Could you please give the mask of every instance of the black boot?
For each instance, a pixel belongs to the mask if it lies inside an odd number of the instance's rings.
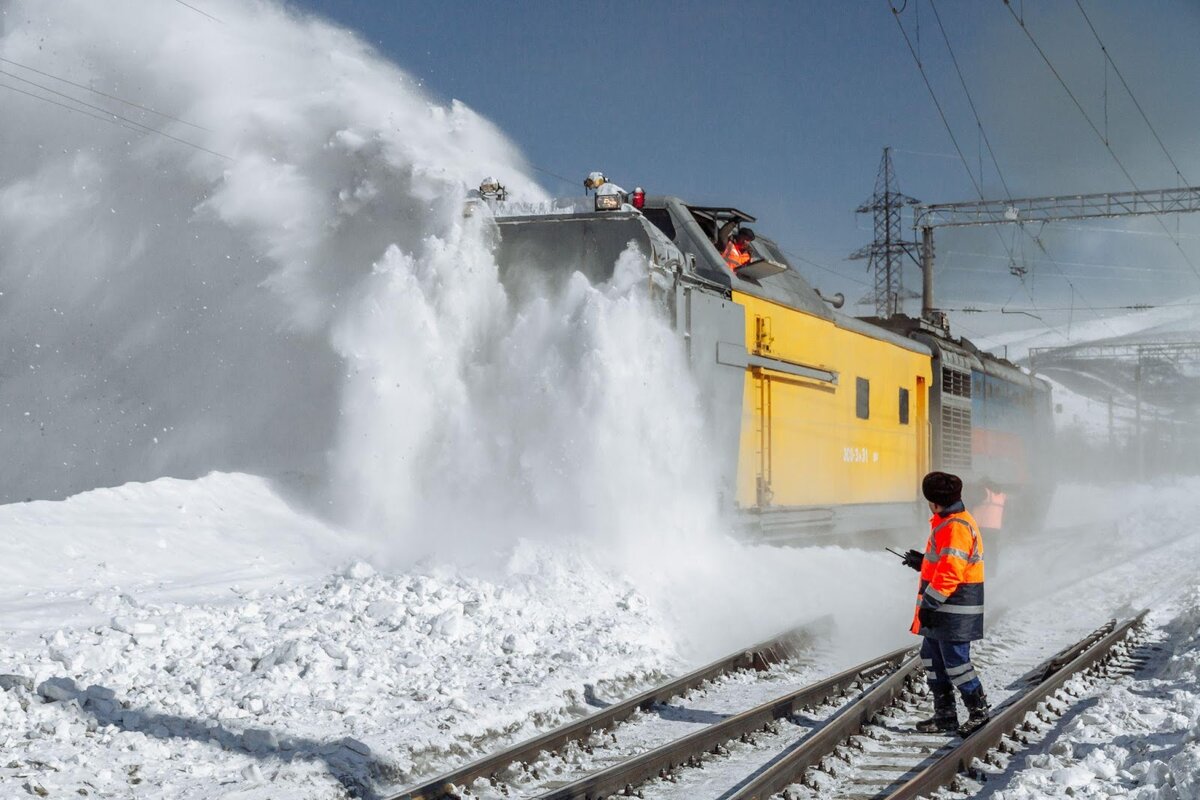
[[[932,717],[918,721],[914,726],[917,731],[924,733],[930,733],[954,731],[958,725],[956,704],[953,688],[933,689],[934,713]]]
[[[972,693],[963,693],[963,700],[968,712],[968,719],[958,728],[958,732],[965,737],[970,735],[983,726],[990,718],[990,710],[985,691],[981,688]]]

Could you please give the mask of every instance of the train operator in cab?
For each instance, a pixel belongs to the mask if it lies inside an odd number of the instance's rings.
[[[962,480],[957,476],[942,472],[931,472],[923,479],[922,490],[932,512],[930,533],[924,553],[909,549],[904,558],[905,564],[920,572],[918,596],[911,632],[924,636],[920,653],[934,701],[933,717],[918,722],[915,727],[922,732],[957,731],[965,737],[980,727],[989,719],[989,706],[983,687],[970,658],[970,643],[982,638],[984,601],[984,546],[978,525],[962,503]],[[968,713],[967,721],[958,725],[955,689],[961,694]]]
[[[742,266],[751,261],[750,244],[756,238],[752,229],[743,227],[731,236],[724,248],[722,255],[728,267],[734,272]]]

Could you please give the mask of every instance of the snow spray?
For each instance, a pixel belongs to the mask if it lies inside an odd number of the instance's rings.
[[[677,337],[635,284],[647,267],[632,250],[622,256],[610,281],[597,287],[577,274],[539,295],[512,297],[502,287],[492,253],[496,231],[486,214],[463,216],[465,192],[485,175],[497,176],[516,200],[544,201],[516,151],[493,126],[460,103],[435,103],[352,34],[267,1],[209,0],[204,17],[180,3],[9,0],[1,5],[0,66],[6,113],[0,116],[0,439],[3,500],[61,497],[98,486],[231,469],[267,476],[345,524],[373,535],[396,566],[420,557],[481,561],[526,538],[602,558],[627,573],[710,653],[830,609],[830,578],[848,572],[879,587],[895,572],[889,560],[865,562],[834,548],[809,551],[741,547],[725,535],[697,392]],[[880,624],[875,599],[856,591],[840,594],[839,613]]]

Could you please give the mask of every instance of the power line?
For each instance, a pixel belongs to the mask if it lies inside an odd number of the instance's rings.
[[[929,79],[921,60],[914,47],[900,19],[900,12],[892,4],[892,0],[885,0],[894,18],[924,82],[961,162],[968,174],[970,180],[978,195],[983,198],[984,194],[970,167],[951,127]]]
[[[58,106],[72,112],[79,113],[107,123],[113,124],[131,131],[139,133],[144,133],[141,130],[114,120],[108,117],[93,113],[86,110],[65,104],[4,83],[0,83],[0,87],[48,103]]]
[[[1079,309],[1073,306],[1065,307],[1037,307],[1026,309],[1010,307],[994,308],[982,308],[975,306],[964,306],[955,308],[947,308],[943,310],[961,313],[1025,313],[1029,311],[1052,312],[1075,311]],[[1092,311],[1114,311],[1123,310],[1142,311],[1169,308],[1200,307],[1200,302],[1182,302],[1184,303],[1142,304],[1134,304],[1093,307]]]
[[[898,26],[937,110],[944,126],[971,182],[981,200],[986,199],[980,184],[976,179],[951,127],[934,90],[919,56],[914,48],[900,19],[899,11],[891,4],[891,0],[887,0],[889,8],[892,12]],[[1002,233],[996,228],[997,236],[1008,254],[1012,264],[1016,265],[1016,258],[1012,248],[1004,238]],[[963,87],[974,111],[974,105],[963,79]],[[976,119],[982,133],[982,124],[977,113]],[[946,42],[953,59],[953,53],[947,37]],[[1038,242],[1040,248],[1045,252],[1044,245]],[[959,71],[960,81],[962,78],[961,71]],[[999,169],[997,164],[997,170],[999,175]],[[943,27],[943,36],[945,32]],[[1007,184],[1005,186],[1007,192]]]
[[[998,162],[985,129],[950,42],[949,38],[933,0],[929,1],[961,85],[977,124],[978,129],[994,165],[998,177],[1004,189],[1006,198],[1011,200],[1012,194]],[[1030,238],[1046,256],[1071,289],[1087,307],[1092,308],[1092,304],[1073,284],[1057,260],[1052,257],[1040,237],[1033,234],[1023,225],[1019,226],[1021,233]],[[1019,277],[1031,304],[1036,308],[1037,304],[1031,289],[1026,282],[1023,271]],[[1010,264],[1014,264],[1016,260],[1011,248],[1006,245],[1006,250],[1009,255]],[[1022,247],[1021,264],[1029,263]]]
[[[174,0],[178,3],[207,18],[220,24],[224,24],[223,20],[219,19],[195,6],[191,5],[183,0]]]
[[[35,68],[10,59],[0,58],[2,62],[39,74],[44,77],[58,80],[77,89],[82,89],[85,91],[89,91],[93,94],[108,98],[120,103],[124,103],[128,106],[141,109],[145,112],[149,112],[176,122],[196,128],[201,131],[208,131],[210,129],[178,118],[169,114],[164,114],[154,109],[129,101],[115,95],[110,95],[105,92],[74,82],[47,72],[43,72]]]
[[[780,246],[779,248],[783,253],[804,263],[866,287],[872,287],[869,283],[860,279],[855,278],[842,271],[836,270],[828,266],[819,263]]]
[[[1060,265],[1088,267],[1095,269],[1108,269],[1142,273],[1160,273],[1159,268],[1149,267],[1137,267],[1128,265],[1070,261],[1053,261]],[[987,253],[964,251],[947,250],[944,255],[955,255],[1003,260],[1004,256]],[[1049,259],[1026,258],[1025,260],[1034,263],[1048,263]],[[1072,273],[1078,277],[1091,277],[1087,274]]]
[[[555,178],[574,187],[578,183],[575,181],[567,178],[561,175],[546,169],[530,164],[529,166],[534,170]]]
[[[1060,278],[1072,288],[1079,297],[1077,287],[1071,282],[1071,277],[1086,277],[1090,280],[1110,282],[1129,282],[1143,285],[1147,282],[1145,278],[1115,275],[1083,275],[1076,273],[1069,274],[1059,272],[1055,273],[1047,273],[1043,275],[1043,280],[1049,280]],[[976,274],[997,276],[998,272],[994,269],[963,267],[953,267],[952,271],[956,273]],[[1081,300],[1088,309],[1095,308],[1080,295]]]
[[[1182,185],[1188,184],[1179,167],[1167,149],[1161,138],[1150,121],[1147,115],[1115,63],[1085,10],[1080,0],[1076,0],[1076,4],[1095,38],[1108,63],[1113,69],[1162,150],[1174,169]]]
[[[1066,92],[1077,109],[1100,140],[1130,184],[1137,191],[1141,191],[1137,183],[1111,146],[1106,137],[1102,134],[1081,103],[1033,36],[1022,18],[1017,15],[1011,4],[1011,0],[1002,0],[1005,6],[1054,76]],[[1200,271],[1187,255],[1178,240],[1171,237],[1181,255],[1196,276],[1200,279]],[[1154,215],[1161,227],[1170,235],[1170,231],[1159,215]]]
[[[151,127],[132,119],[123,116],[102,107],[94,105],[39,83],[32,81],[10,72],[0,70],[0,74],[30,85],[85,107],[99,112],[103,115],[109,116],[133,126],[145,133],[153,133],[176,142],[227,160],[232,160],[231,157]],[[26,92],[25,93],[43,100],[49,99]],[[53,103],[58,106],[62,103]]]
[[[1012,194],[1000,168],[999,164],[983,124],[956,57],[936,6],[934,0],[930,0],[931,8],[940,31],[969,105],[989,154],[1005,193],[1005,198],[1011,198]]]

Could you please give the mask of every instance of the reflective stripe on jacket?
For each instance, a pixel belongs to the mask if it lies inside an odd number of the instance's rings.
[[[919,589],[911,632],[941,641],[972,641],[982,638],[984,601],[984,547],[976,522],[959,501],[930,518],[931,529],[920,574]],[[927,623],[921,626],[919,612],[922,608],[927,609]]]
[[[731,240],[726,246],[723,253],[723,257],[728,267],[734,271],[739,267],[749,262],[751,257],[748,251],[744,251],[738,248],[736,244]]]

